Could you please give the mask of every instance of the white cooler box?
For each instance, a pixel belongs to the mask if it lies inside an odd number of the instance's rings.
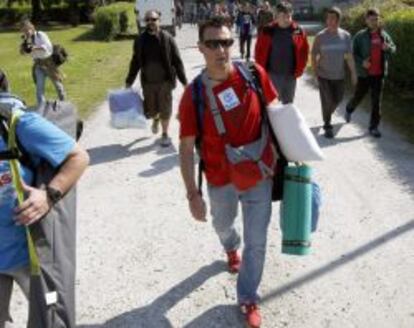
[[[127,128],[145,129],[147,126],[146,118],[143,111],[143,101],[141,97],[137,92],[130,88],[126,89],[123,89],[111,91],[108,93],[108,97],[111,119],[111,126],[118,129],[129,129]]]

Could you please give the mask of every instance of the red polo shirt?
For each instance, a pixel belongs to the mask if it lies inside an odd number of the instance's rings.
[[[382,42],[381,37],[379,31],[371,33],[371,50],[370,61],[371,65],[368,72],[370,76],[379,76],[383,74],[382,63]]]
[[[261,111],[259,98],[254,91],[249,88],[244,79],[235,67],[227,80],[214,87],[213,91],[227,131],[226,137],[232,146],[240,146],[255,141],[260,137],[261,129]],[[217,186],[222,186],[231,182],[229,173],[228,164],[224,149],[224,143],[217,131],[207,99],[207,95],[203,89],[203,98],[206,102],[205,106],[204,117],[202,143],[202,156],[205,163],[205,173],[207,181],[211,184]],[[196,112],[196,108],[193,102],[192,91],[192,84],[186,88],[179,107],[180,131],[180,138],[190,137],[198,135]],[[263,68],[256,64],[263,90],[267,103],[271,102],[277,97],[277,93]],[[267,165],[271,165],[274,161],[274,155],[270,146],[265,152],[263,160]],[[233,102],[225,108],[225,96],[234,91],[237,98],[232,97]]]

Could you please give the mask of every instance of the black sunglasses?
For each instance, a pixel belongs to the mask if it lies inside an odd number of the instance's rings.
[[[203,41],[203,44],[208,48],[214,50],[218,49],[219,47],[226,48],[230,48],[234,43],[234,39],[219,39],[215,40],[207,40]]]
[[[157,18],[146,18],[145,21],[148,22],[155,22],[159,19]]]

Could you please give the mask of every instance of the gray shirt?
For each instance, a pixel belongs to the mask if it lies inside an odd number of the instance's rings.
[[[319,62],[317,59],[317,74],[319,77],[331,80],[341,80],[345,78],[345,54],[352,54],[352,42],[350,33],[342,29],[338,29],[338,33],[332,33],[325,29],[320,32],[316,35],[312,51],[312,56],[319,57]]]
[[[271,73],[278,75],[294,75],[295,65],[295,61],[294,46],[292,36],[292,27],[284,28],[278,27],[274,29],[271,52],[269,61],[268,65]]]

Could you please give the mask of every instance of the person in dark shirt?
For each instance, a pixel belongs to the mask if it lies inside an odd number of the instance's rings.
[[[246,61],[250,61],[251,48],[252,38],[256,22],[254,14],[250,4],[246,3],[242,8],[238,15],[237,22],[237,27],[239,34],[240,50],[240,54],[242,59],[246,59]]]
[[[371,8],[366,12],[365,16],[367,28],[358,32],[354,38],[353,43],[353,53],[355,58],[358,80],[355,92],[352,98],[347,104],[345,118],[348,124],[351,120],[351,116],[370,89],[371,91],[371,116],[369,128],[369,132],[373,137],[380,138],[381,134],[378,128],[380,124],[381,116],[381,100],[385,77],[387,76],[388,70],[388,63],[392,54],[396,52],[396,47],[391,37],[382,27],[380,21],[380,12],[375,8]]]
[[[261,7],[258,13],[258,24],[257,22],[259,32],[267,25],[273,22],[274,16],[273,10],[269,2],[267,0]]]
[[[172,91],[175,87],[177,77],[184,86],[187,85],[187,79],[185,73],[184,66],[175,41],[171,35],[160,29],[160,13],[152,9],[145,14],[146,30],[140,35],[136,39],[134,43],[133,54],[128,75],[126,79],[126,86],[131,87],[135,80],[139,71],[141,70],[141,84],[143,89],[144,101],[144,111],[146,116],[153,119],[152,130],[153,134],[158,134],[160,121],[162,128],[161,146],[167,147],[172,143],[167,133],[172,112]]]

